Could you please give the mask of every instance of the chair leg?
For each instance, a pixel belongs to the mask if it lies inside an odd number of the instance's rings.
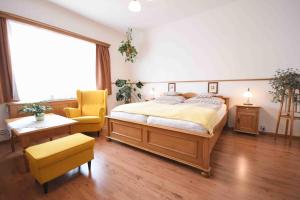
[[[97,137],[99,137],[100,133],[100,131],[97,132]]]
[[[91,171],[91,161],[88,161],[88,170]]]
[[[47,194],[48,192],[48,182],[47,182],[43,184],[44,193]]]

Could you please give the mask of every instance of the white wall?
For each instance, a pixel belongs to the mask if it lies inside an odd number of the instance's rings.
[[[192,16],[148,31],[145,35],[145,40],[140,45],[138,62],[132,68],[132,79],[144,81],[165,81],[188,80],[234,79],[255,78],[267,78],[272,76],[277,68],[282,68],[300,66],[300,59],[299,55],[300,49],[300,0],[238,0],[224,6],[213,9],[201,14]],[[220,82],[219,94],[231,97],[230,122],[231,126],[234,119],[234,105],[243,103],[242,93],[249,87],[254,95],[253,102],[262,107],[260,125],[266,127],[267,132],[274,132],[278,105],[271,102],[271,98],[268,93],[270,89],[268,81],[247,81],[243,82]],[[207,83],[181,83],[176,85],[179,91],[207,92]],[[149,93],[151,87],[156,87],[156,91],[167,90],[167,83],[147,85],[144,92]],[[300,136],[300,126],[298,122],[294,133]]]
[[[74,32],[111,44],[110,50],[111,60],[112,81],[118,78],[127,78],[129,75],[128,65],[124,61],[117,49],[120,43],[124,38],[124,34],[110,28],[99,24],[58,6],[49,2],[45,1],[35,0],[0,0],[0,10],[12,13],[49,24],[55,26]],[[6,115],[4,111],[4,105],[0,105],[0,129],[2,129],[4,125],[3,120]],[[116,105],[115,94],[114,94],[109,97],[109,109]]]
[[[123,38],[123,34],[94,22],[48,2],[35,0],[0,0],[0,10],[13,13],[40,21],[91,37],[111,44],[110,50],[112,63],[112,80],[119,78],[128,78],[145,81],[194,80],[249,78],[262,78],[272,76],[275,70],[280,67],[300,66],[300,58],[298,54],[300,50],[300,11],[300,1],[296,0],[238,0],[224,6],[209,10],[201,14],[190,17],[156,28],[145,33],[139,33],[135,36],[139,53],[137,62],[132,65],[125,64],[121,56],[117,51],[118,44]],[[275,117],[279,106],[270,102],[270,97],[267,91],[270,89],[267,81],[251,82],[219,82],[219,93],[231,97],[230,125],[234,118],[234,105],[243,102],[242,94],[249,86],[254,95],[253,102],[263,107],[261,114],[260,125],[265,126],[267,131],[273,132],[275,127]],[[207,83],[181,83],[177,85],[177,91],[207,92]],[[167,90],[167,83],[161,84],[148,84],[143,91],[147,94],[153,86],[158,93]],[[5,118],[5,107],[0,105],[0,130],[3,125],[3,118]],[[109,100],[109,109],[116,105],[114,93]],[[299,122],[294,133],[300,134]]]

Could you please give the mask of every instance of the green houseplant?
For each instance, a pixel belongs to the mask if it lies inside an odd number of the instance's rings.
[[[269,81],[272,89],[273,90],[268,92],[273,96],[273,102],[280,102],[283,95],[286,96],[288,95],[288,91],[291,90],[300,89],[300,74],[298,69],[289,68],[285,69],[280,69],[276,71],[273,79]],[[298,100],[296,94],[294,97],[294,101],[300,101],[299,98]]]
[[[129,62],[128,61],[133,63],[134,62],[136,57],[138,53],[135,47],[135,46],[132,45],[132,28],[129,28],[127,32],[126,33],[126,40],[121,42],[121,45],[118,50],[122,55],[122,57],[125,53],[125,62]]]
[[[42,121],[44,120],[44,116],[45,112],[51,110],[52,108],[50,106],[44,105],[41,103],[31,103],[23,105],[21,109],[18,111],[20,112],[33,114],[35,117],[37,121]]]
[[[141,100],[142,98],[142,94],[141,96],[140,89],[145,85],[139,81],[135,83],[133,83],[129,80],[118,79],[115,83],[115,84],[119,89],[116,95],[116,100],[119,101],[123,101],[126,103],[131,103],[133,94],[136,99]]]

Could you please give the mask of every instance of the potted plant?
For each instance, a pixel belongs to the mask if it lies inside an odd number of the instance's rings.
[[[37,122],[38,121],[43,121],[44,119],[45,112],[50,110],[53,109],[49,106],[44,105],[40,103],[29,103],[31,104],[26,104],[22,106],[22,108],[18,111],[20,112],[33,114],[35,117]]]
[[[293,91],[296,89],[300,89],[300,74],[299,70],[291,68],[287,68],[289,69],[280,69],[276,71],[274,77],[270,82],[271,88],[272,86],[272,91],[268,91],[273,97],[273,102],[280,102],[283,95],[286,96],[288,95],[289,91]],[[297,97],[297,94],[294,94],[294,98],[293,96],[295,102],[299,102],[300,101]]]
[[[142,99],[142,94],[141,96],[140,89],[145,85],[139,81],[135,83],[133,83],[129,80],[125,80],[119,79],[115,82],[115,84],[119,89],[116,95],[116,100],[119,101],[125,101],[125,103],[131,103],[132,99],[132,95],[134,95],[135,98],[139,100]]]
[[[129,28],[127,32],[126,33],[126,40],[121,42],[121,45],[118,50],[122,55],[122,57],[125,53],[125,62],[127,62],[129,61],[133,63],[134,62],[136,57],[138,53],[135,47],[135,46],[132,45],[132,28]]]

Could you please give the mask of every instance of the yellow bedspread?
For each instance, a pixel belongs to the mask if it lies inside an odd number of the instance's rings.
[[[200,124],[206,128],[211,134],[214,126],[217,122],[218,118],[217,112],[215,109],[186,104],[184,105],[175,105],[161,104],[153,102],[144,102],[142,103],[136,103],[126,104],[115,107],[112,111],[129,113],[160,117],[172,119],[183,120],[192,122]]]

